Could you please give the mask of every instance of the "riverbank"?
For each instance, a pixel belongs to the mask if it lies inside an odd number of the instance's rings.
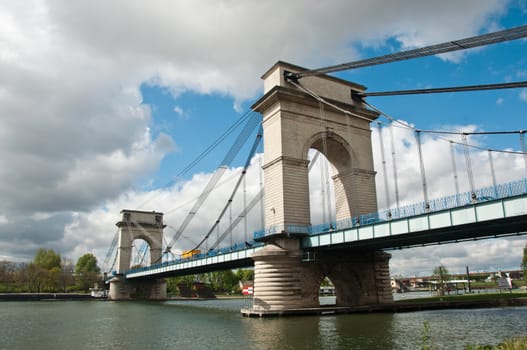
[[[491,308],[496,307],[519,306],[527,306],[527,294],[523,293],[520,295],[510,295],[506,294],[490,295],[471,295],[451,297],[443,297],[420,299],[411,299],[398,301],[380,311],[406,312],[426,310],[449,309]]]
[[[439,297],[439,296],[422,298],[406,299],[396,301],[392,304],[382,305],[372,305],[348,307],[340,307],[332,305],[323,306],[316,308],[297,309],[268,312],[257,312],[250,309],[242,309],[242,315],[252,317],[261,317],[307,315],[350,314],[361,313],[397,313],[429,310],[448,309],[491,308],[498,307],[527,306],[527,293],[522,293],[516,292],[514,293],[476,294],[455,295]],[[0,301],[31,301],[68,300],[105,300],[107,299],[94,298],[90,294],[80,293],[0,293]],[[247,298],[243,296],[225,295],[221,295],[216,298],[220,300],[229,300],[244,299]],[[173,297],[166,300],[191,301],[213,300],[202,298],[189,298]]]
[[[289,316],[314,315],[350,314],[365,313],[396,313],[446,309],[465,309],[488,308],[519,306],[527,306],[527,293],[504,293],[500,294],[472,294],[449,296],[424,298],[408,299],[396,301],[392,304],[371,305],[348,307],[342,307],[330,305],[316,308],[310,308],[270,311],[256,311],[251,309],[245,308],[241,310],[242,316],[253,317],[266,317]]]
[[[55,300],[79,300],[98,299],[93,297],[89,294],[81,293],[0,293],[0,301],[32,301]]]

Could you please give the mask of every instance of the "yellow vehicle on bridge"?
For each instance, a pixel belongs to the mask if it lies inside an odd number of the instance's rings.
[[[201,253],[201,250],[197,249],[192,249],[194,250],[190,250],[184,251],[182,252],[181,257],[183,259],[188,259],[192,257]]]

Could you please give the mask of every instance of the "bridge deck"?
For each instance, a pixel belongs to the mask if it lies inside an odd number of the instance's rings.
[[[527,233],[527,194],[510,198],[494,200],[441,211],[366,225],[316,234],[305,238],[302,243],[304,249],[347,247],[365,247],[378,249],[411,247],[431,244],[456,242],[481,238],[522,234]]]
[[[126,278],[161,278],[171,276],[171,277],[192,274],[237,268],[254,266],[254,262],[251,258],[252,254],[261,249],[261,245],[257,247],[252,247],[228,253],[212,256],[184,260],[153,265],[145,268],[133,270],[126,273]]]
[[[390,220],[380,220],[364,225],[352,222],[353,227],[348,227],[312,234],[302,238],[302,248],[306,251],[314,251],[324,249],[350,249],[354,248],[385,249],[402,248],[463,241],[523,234],[527,234],[527,187],[522,180],[520,194],[498,199],[486,199],[482,202]],[[182,259],[129,271],[125,274],[127,278],[159,278],[184,275],[236,268],[254,266],[251,255],[261,248],[262,243],[257,243],[248,248],[243,245],[237,245],[233,251],[227,252],[223,250],[211,252],[187,259]]]

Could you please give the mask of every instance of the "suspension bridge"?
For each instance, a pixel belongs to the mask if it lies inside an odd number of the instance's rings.
[[[240,120],[214,143],[221,141],[237,127],[244,127],[169,242],[164,238],[164,213],[154,211],[124,210],[105,262],[113,261],[110,268],[110,297],[116,300],[143,297],[153,299],[166,299],[166,277],[253,266],[255,270],[255,289],[252,307],[243,311],[247,315],[273,315],[288,310],[318,307],[318,290],[322,280],[328,276],[335,285],[338,306],[392,303],[389,269],[390,249],[526,234],[527,228],[527,156],[524,130],[492,132],[468,132],[421,130],[394,118],[364,100],[368,96],[382,96],[384,93],[366,93],[364,86],[326,75],[339,69],[349,69],[501,42],[527,36],[527,26],[499,32],[396,55],[315,70],[310,70],[280,61],[264,74],[264,94]],[[411,131],[415,137],[422,202],[409,205],[402,205],[393,132],[395,126]],[[451,159],[450,169],[454,192],[448,197],[430,198],[422,145],[423,134],[434,134],[449,146]],[[187,229],[251,135],[255,136],[239,175],[228,198],[207,231],[186,235]],[[477,189],[471,159],[476,146],[469,143],[471,137],[498,133],[519,138],[519,150],[478,149],[487,153],[492,185]],[[312,225],[309,174],[316,162],[321,162],[322,224]],[[245,193],[247,172],[263,139],[264,149],[260,189],[248,203]],[[520,176],[506,183],[497,183],[493,159],[497,151],[509,155]],[[469,191],[460,192],[455,148],[463,148]],[[378,127],[381,159],[380,181],[376,181],[371,133],[374,122]],[[247,216],[258,206],[260,211],[262,229],[249,237],[247,233]],[[462,87],[456,91],[526,87],[526,81],[506,84]],[[139,264],[149,257],[148,266],[133,266],[133,241],[143,239],[146,243],[138,254]],[[243,192],[243,210],[232,220],[233,202],[241,187]],[[447,88],[424,92],[419,90],[391,92],[383,95],[451,92],[456,89]],[[189,240],[194,246],[177,256],[173,251],[182,238]],[[233,243],[233,228],[244,225],[243,242]],[[384,138],[390,135],[391,159],[386,159]],[[385,201],[384,209],[380,210],[377,195],[379,184]],[[378,120],[385,117],[390,124],[383,126]],[[227,222],[227,228],[220,234],[220,224]]]
[[[527,179],[476,190],[476,195],[479,200],[474,201],[470,192],[431,201],[433,209],[425,210],[425,204],[421,203],[401,208],[402,214],[395,217],[390,211],[372,213],[340,222],[334,222],[309,227],[307,232],[302,238],[301,243],[304,253],[302,257],[303,261],[316,261],[318,250],[326,249],[351,248],[397,249],[424,246],[430,244],[456,243],[468,240],[503,237],[524,234],[526,227]],[[221,270],[255,266],[251,256],[264,245],[259,240],[269,235],[278,234],[274,226],[254,233],[254,239],[249,243],[241,243],[193,255],[187,258],[179,257],[173,260],[125,271],[127,279],[169,277]],[[286,232],[295,232],[295,227],[288,227]]]

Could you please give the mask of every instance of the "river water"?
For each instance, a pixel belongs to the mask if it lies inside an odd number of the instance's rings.
[[[389,313],[299,317],[266,319],[244,318],[239,312],[245,301],[238,299],[232,300],[145,302],[73,301],[0,302],[0,349],[66,349],[70,350],[93,349],[252,349],[256,350],[273,349],[418,349],[422,343],[423,321],[429,322],[431,339],[434,349],[461,349],[468,344],[496,344],[505,338],[527,334],[527,307],[516,307],[487,309],[426,311],[394,314]]]

